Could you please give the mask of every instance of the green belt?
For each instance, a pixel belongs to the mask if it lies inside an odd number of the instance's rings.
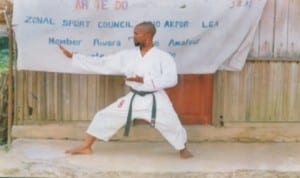
[[[127,119],[126,123],[125,128],[124,136],[128,136],[131,124],[132,114],[132,105],[134,98],[136,95],[143,96],[150,94],[152,94],[153,98],[152,110],[151,117],[151,126],[153,127],[155,126],[156,110],[156,99],[154,93],[155,92],[138,91],[132,89],[130,90],[134,93],[132,97],[131,98],[128,112]]]

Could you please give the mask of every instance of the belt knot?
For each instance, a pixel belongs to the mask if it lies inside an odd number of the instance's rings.
[[[127,119],[125,127],[124,136],[128,136],[131,124],[132,114],[132,106],[134,98],[136,95],[143,96],[150,94],[152,95],[153,99],[152,108],[151,119],[151,123],[150,123],[152,127],[155,127],[156,111],[156,104],[155,91],[138,91],[131,88],[131,92],[133,92],[133,96],[132,96],[130,101],[129,108],[128,112]]]

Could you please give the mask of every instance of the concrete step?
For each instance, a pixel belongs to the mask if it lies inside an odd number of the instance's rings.
[[[218,127],[210,125],[185,125],[188,135],[189,142],[217,141],[254,142],[296,142],[300,141],[300,123],[226,123],[224,127]],[[15,138],[36,138],[67,139],[82,140],[85,136],[85,131],[88,126],[89,122],[76,122],[74,123],[57,123],[51,124],[29,125],[14,125],[12,131],[12,136]],[[147,125],[132,126],[129,137],[123,137],[123,129],[116,133],[112,140],[131,141],[164,141],[164,138],[154,129]]]
[[[300,143],[284,142],[286,143],[251,143],[229,142],[211,142],[191,143],[187,146],[194,155],[192,159],[185,160],[179,159],[178,152],[165,142],[134,142],[112,141],[107,143],[98,141],[93,145],[94,153],[89,155],[72,155],[64,154],[64,150],[71,148],[80,144],[83,141],[44,139],[14,139],[8,152],[0,149],[0,177],[51,177],[74,178],[156,178],[253,178],[292,178],[300,177]]]

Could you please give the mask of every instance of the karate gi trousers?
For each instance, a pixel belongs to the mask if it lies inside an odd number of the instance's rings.
[[[130,100],[134,93],[129,92],[126,96],[119,98],[116,102],[97,112],[87,130],[87,133],[99,139],[104,141],[108,141],[119,129],[123,127],[126,123]],[[177,150],[184,149],[187,141],[187,136],[185,128],[182,125],[167,95],[163,89],[154,93],[156,98],[157,108],[156,114],[155,127],[170,144]],[[137,95],[135,96],[132,107],[132,119],[138,118],[146,121],[150,123],[151,119],[152,103],[153,99],[151,94],[149,95],[141,96]]]

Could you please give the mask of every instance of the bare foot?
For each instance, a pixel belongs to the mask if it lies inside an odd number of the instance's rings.
[[[67,150],[66,149],[65,153],[70,154],[92,154],[93,152],[91,148],[89,147],[84,146],[80,146],[73,149]]]
[[[181,159],[188,159],[193,157],[192,153],[187,150],[187,148],[182,149],[184,150],[180,150],[180,155]]]

